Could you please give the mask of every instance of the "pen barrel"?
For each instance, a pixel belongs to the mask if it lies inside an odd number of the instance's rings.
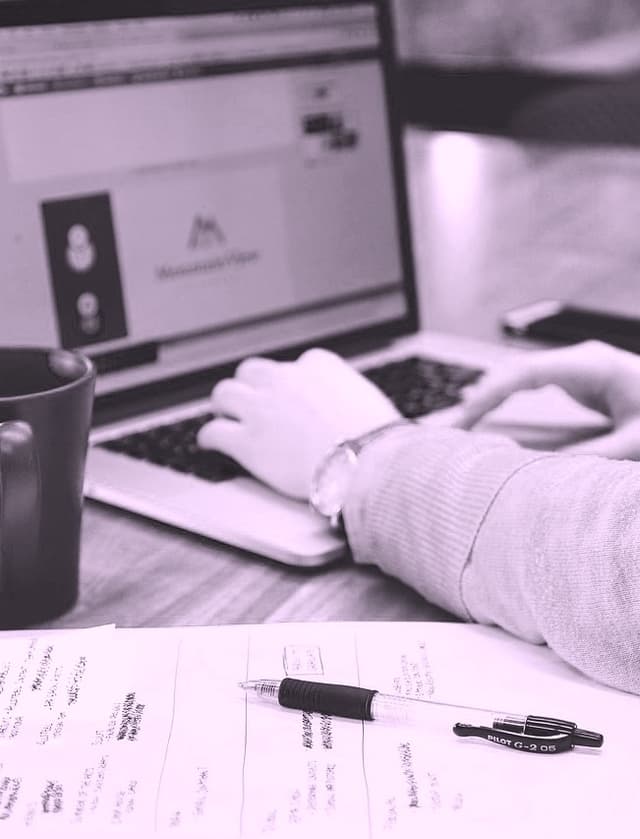
[[[328,683],[318,683],[295,679],[287,677],[281,681],[278,696],[278,703],[284,707],[361,720],[372,720],[371,707],[376,691],[357,687],[339,685]]]
[[[423,700],[412,699],[407,697],[381,693],[376,693],[372,701],[371,711],[374,720],[411,724],[430,724],[439,719],[442,711],[437,705],[429,703]]]

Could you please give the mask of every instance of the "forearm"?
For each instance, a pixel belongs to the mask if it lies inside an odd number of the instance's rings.
[[[497,622],[518,634],[523,610],[528,609],[527,620],[540,632],[541,638],[563,658],[598,681],[640,694],[640,465],[629,461],[616,461],[584,455],[559,456],[532,464],[513,476],[490,508],[462,577],[463,598],[470,612],[479,622]]]
[[[640,526],[630,524],[629,506],[640,500],[640,466],[596,459],[543,454],[522,449],[505,439],[448,430],[412,429],[381,441],[365,451],[345,512],[347,531],[356,561],[371,562],[415,587],[428,599],[466,619],[498,624],[530,641],[549,643],[562,657],[595,678],[640,693],[640,629],[638,597],[640,590],[636,545],[640,550]],[[608,486],[606,504],[602,497],[602,481]]]

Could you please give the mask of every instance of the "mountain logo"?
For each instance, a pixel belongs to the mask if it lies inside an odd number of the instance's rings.
[[[218,222],[214,217],[196,214],[192,223],[187,243],[188,247],[193,250],[208,248],[214,245],[225,245],[227,240],[224,232]]]

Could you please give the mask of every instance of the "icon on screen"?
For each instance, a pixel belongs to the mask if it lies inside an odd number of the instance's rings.
[[[67,233],[67,240],[66,257],[67,263],[70,269],[77,273],[86,273],[94,266],[96,258],[96,250],[91,238],[89,230],[83,224],[74,224],[69,229]]]
[[[76,308],[79,320],[79,328],[85,335],[90,336],[98,334],[102,326],[102,320],[100,316],[100,305],[97,296],[91,292],[84,292],[77,297]]]
[[[207,248],[213,245],[224,245],[226,242],[226,236],[220,225],[215,217],[197,214],[193,220],[190,230],[187,244],[190,249],[194,249]]]

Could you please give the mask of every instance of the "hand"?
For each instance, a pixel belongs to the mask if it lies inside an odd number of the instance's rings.
[[[612,418],[612,430],[600,436],[563,448],[564,452],[587,453],[622,459],[640,459],[640,357],[597,341],[590,341],[569,347],[526,354],[520,360],[503,368],[490,372],[477,383],[464,389],[461,418],[455,424],[462,428],[470,428],[487,413],[498,406],[510,395],[520,390],[539,388],[551,384],[558,385],[578,402]]]
[[[239,364],[234,378],[222,380],[214,387],[211,397],[212,412],[218,416],[199,431],[198,442],[204,448],[216,449],[232,457],[255,476],[284,494],[301,499],[308,499],[312,475],[319,462],[332,447],[344,439],[355,437],[400,418],[399,412],[381,391],[337,355],[320,349],[306,351],[296,362],[278,362],[263,358],[250,358]]]

